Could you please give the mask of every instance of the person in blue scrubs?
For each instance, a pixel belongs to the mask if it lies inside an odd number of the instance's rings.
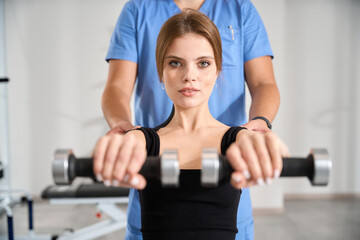
[[[280,101],[279,93],[273,73],[272,60],[273,55],[264,25],[256,9],[250,0],[131,0],[125,4],[114,29],[106,59],[109,63],[109,73],[107,83],[102,98],[102,108],[106,119],[111,129],[108,134],[121,133],[134,128],[131,118],[132,114],[130,104],[132,94],[135,93],[135,125],[146,127],[155,127],[167,119],[172,109],[172,103],[164,91],[157,74],[155,58],[156,39],[162,25],[167,19],[184,9],[191,8],[206,14],[218,27],[222,42],[223,54],[222,71],[218,79],[209,101],[210,112],[216,119],[230,126],[242,125],[253,131],[269,131],[270,124],[276,116]],[[252,210],[249,189],[243,189],[237,215],[238,229],[237,240],[253,239],[253,227]],[[129,197],[128,220],[125,239],[130,240],[142,239],[141,232],[139,196],[137,190],[131,189]],[[248,118],[245,110],[245,81],[248,86],[252,101]]]

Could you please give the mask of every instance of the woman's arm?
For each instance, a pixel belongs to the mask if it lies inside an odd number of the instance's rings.
[[[147,155],[146,146],[146,142],[144,134],[140,131],[131,131],[124,135],[120,134],[108,134],[100,138],[96,144],[93,152],[94,164],[94,171],[95,175],[99,181],[104,181],[104,184],[108,186],[112,185],[117,186],[131,187],[139,189],[145,188],[146,184],[146,180],[139,172],[145,161]]]

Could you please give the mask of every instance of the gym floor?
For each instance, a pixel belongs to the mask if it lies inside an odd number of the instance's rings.
[[[342,199],[296,200],[285,200],[285,210],[281,213],[273,213],[256,210],[254,212],[255,234],[255,239],[258,240],[274,239],[279,240],[315,240],[337,240],[341,239],[348,240],[360,240],[360,198],[344,198]],[[87,205],[51,205],[46,201],[37,201],[34,205],[34,218],[35,232],[38,234],[57,234],[62,232],[66,229],[73,229],[75,230],[100,221],[106,219],[104,215],[100,219],[96,218],[97,210],[95,206]],[[27,206],[19,204],[14,207],[14,222],[16,234],[26,234],[27,225]],[[114,239],[123,239],[126,231],[122,230],[97,239],[107,240]],[[0,236],[7,232],[5,215],[0,216]],[[126,205],[119,205],[125,212],[126,210]]]

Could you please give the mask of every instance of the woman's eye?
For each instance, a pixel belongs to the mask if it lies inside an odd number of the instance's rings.
[[[199,65],[201,68],[204,68],[209,66],[211,64],[209,62],[203,61],[205,62],[200,62]]]
[[[181,63],[176,61],[171,61],[169,64],[170,66],[175,67],[180,67],[181,65]]]

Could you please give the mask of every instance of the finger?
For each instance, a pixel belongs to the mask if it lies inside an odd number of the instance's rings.
[[[245,185],[244,188],[248,188],[258,185],[258,182],[256,180],[252,179],[248,180],[247,180]]]
[[[240,145],[239,145],[241,153],[243,158],[247,164],[250,174],[252,178],[253,179],[258,182],[259,186],[264,184],[264,182],[262,178],[262,173],[257,154],[253,145],[252,141],[248,138],[243,138]]]
[[[130,162],[132,153],[135,145],[136,144],[134,136],[130,135],[125,135],[122,146],[121,147],[118,154],[114,168],[113,175],[118,181],[123,182],[123,179],[126,171]]]
[[[121,135],[116,134],[111,136],[109,144],[105,154],[103,172],[102,170],[102,175],[104,180],[104,184],[108,186],[111,185],[112,175],[113,170],[115,162],[119,152],[120,147],[122,143],[123,136]]]
[[[239,147],[236,143],[232,143],[228,149],[227,148],[226,155],[227,159],[231,165],[234,170],[237,171],[242,172],[245,178],[248,179],[251,177],[246,163],[241,154],[241,152]]]
[[[282,154],[280,148],[280,144],[279,139],[275,139],[274,136],[275,135],[268,135],[270,134],[266,135],[266,144],[269,151],[270,156],[272,164],[273,170],[273,177],[277,179],[280,175],[283,167]]]
[[[92,154],[93,158],[93,170],[96,177],[98,181],[102,181],[103,179],[102,174],[104,163],[104,159],[105,155],[108,145],[109,141],[109,137],[105,136],[104,136],[100,138],[96,144]]]
[[[130,176],[127,174],[126,173],[122,182],[121,182],[115,178],[112,181],[112,185],[113,187],[117,187],[132,188],[132,184],[131,186],[129,179],[130,181]]]
[[[245,187],[246,185],[246,181],[247,183],[245,176],[240,172],[233,172],[231,175],[231,177],[230,182],[232,186],[236,189],[241,189]]]
[[[112,184],[110,184],[114,187],[132,188],[132,186],[129,181],[130,177],[128,175],[128,180],[125,182],[124,180],[121,182],[114,178],[112,181]]]
[[[137,189],[141,190],[145,188],[147,183],[146,179],[140,174],[135,174],[131,176],[129,182],[131,187]]]
[[[144,164],[147,156],[146,148],[142,145],[136,144],[138,145],[134,146],[133,153],[132,151],[131,161],[129,165],[127,170],[130,175],[135,174],[139,172]]]
[[[262,176],[263,178],[267,184],[272,184],[273,170],[271,159],[270,156],[266,143],[266,136],[270,135],[268,134],[256,134],[254,138],[254,146],[259,160],[260,168],[261,166]]]

